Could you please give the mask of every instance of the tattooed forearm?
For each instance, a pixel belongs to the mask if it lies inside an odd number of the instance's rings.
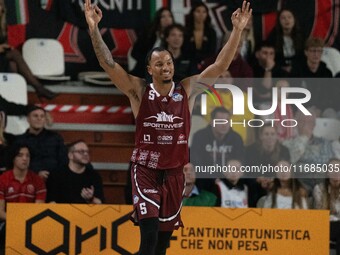
[[[98,28],[97,28],[92,31],[90,31],[90,34],[95,53],[100,64],[104,69],[105,67],[106,66],[110,66],[108,67],[114,68],[115,64],[115,61],[114,61],[111,53],[107,46],[104,42]]]

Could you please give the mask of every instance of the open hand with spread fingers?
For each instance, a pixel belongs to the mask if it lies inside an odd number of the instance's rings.
[[[85,14],[86,20],[88,24],[90,30],[94,29],[102,19],[102,12],[98,6],[97,5],[93,5],[91,4],[91,0],[85,0],[84,7]]]
[[[242,8],[239,8],[233,13],[231,18],[233,26],[236,29],[243,30],[252,14],[252,10],[250,7],[250,2],[244,1],[243,0]]]

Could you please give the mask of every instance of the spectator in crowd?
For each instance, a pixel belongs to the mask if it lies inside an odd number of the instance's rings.
[[[313,132],[316,124],[316,111],[312,109],[309,109],[312,115],[305,115],[299,111],[296,113],[297,129],[297,136],[291,139],[288,139],[282,142],[289,150],[291,161],[297,167],[302,167],[303,170],[305,165],[307,167],[313,164],[326,164],[330,159],[334,157],[334,153],[332,147],[332,141],[326,140],[325,138],[313,136]],[[321,173],[302,172],[301,180],[310,194],[316,184],[320,182],[325,176]]]
[[[223,172],[224,178],[216,178],[216,188],[215,192],[217,196],[217,201],[216,206],[227,208],[248,208],[248,191],[249,191],[247,186],[241,178],[243,174],[240,170],[241,170],[242,162],[237,159],[229,159],[227,163],[228,169],[232,169],[229,171]]]
[[[276,173],[276,177],[271,191],[266,197],[264,201],[263,207],[266,208],[292,209],[308,209],[307,196],[307,191],[303,187],[302,183],[298,179],[293,177],[291,172],[289,172],[290,168],[290,162],[286,160],[280,160],[277,164],[282,170]]]
[[[185,33],[185,29],[182,25],[178,24],[172,24],[167,27],[164,31],[164,41],[163,43],[165,48],[169,50],[173,55],[175,71],[173,80],[176,82],[182,81],[181,80],[198,72],[192,62],[190,56],[183,51],[183,46]]]
[[[209,10],[206,4],[202,2],[196,2],[192,7],[186,19],[186,25],[187,31],[186,35],[187,37],[185,41],[186,45],[185,51],[193,58],[195,63],[198,65],[204,60],[212,56],[216,53],[217,47],[217,38],[215,29],[211,26],[211,19],[209,14]]]
[[[283,159],[288,161],[290,160],[290,156],[288,148],[281,144],[279,140],[277,131],[275,127],[273,127],[271,123],[265,123],[259,130],[258,138],[256,142],[246,148],[246,165],[254,165],[258,166],[262,164],[263,165],[276,165],[279,159]]]
[[[303,57],[304,37],[301,31],[297,20],[294,14],[291,10],[286,9],[282,9],[278,14],[276,25],[273,30],[269,35],[268,40],[275,48],[276,54],[275,61],[279,67],[279,68],[283,68],[287,73],[291,72],[292,66],[293,61],[301,59]]]
[[[295,61],[293,64],[293,68],[291,72],[292,77],[315,78],[332,78],[332,72],[327,68],[325,63],[321,61],[321,58],[324,46],[324,42],[321,38],[311,37],[306,40],[304,47],[304,52],[305,58],[301,61]]]
[[[57,171],[67,164],[68,161],[67,156],[67,151],[63,139],[59,134],[54,131],[48,130],[45,127],[47,120],[47,115],[46,110],[38,106],[31,106],[28,111],[27,116],[27,120],[29,124],[29,128],[24,134],[20,135],[16,138],[15,143],[25,143],[29,145],[32,152],[32,156],[30,162],[30,169],[39,174],[43,179],[47,179],[50,173],[50,172]]]
[[[309,107],[315,106],[321,111],[322,111],[329,107],[333,107],[334,105],[333,101],[338,101],[338,99],[333,99],[332,92],[336,92],[335,88],[339,86],[333,82],[320,82],[320,80],[314,78],[331,78],[333,73],[327,68],[325,63],[321,61],[322,51],[323,53],[324,41],[320,38],[311,37],[306,40],[304,53],[306,57],[303,61],[295,62],[291,73],[292,77],[302,78],[298,80],[298,86],[306,88],[311,92],[311,98],[309,102],[305,105]],[[308,78],[312,78],[314,79],[306,79]]]
[[[44,181],[39,176],[29,169],[30,159],[31,154],[28,146],[23,144],[17,144],[11,148],[10,159],[11,164],[10,169],[0,176],[0,218],[4,223],[6,220],[6,203],[44,203],[46,198],[46,190]],[[5,238],[5,228],[3,225],[0,231],[0,248],[4,250]]]
[[[314,188],[313,192],[314,208],[322,210],[330,210],[330,240],[335,242],[336,254],[340,255],[340,175],[339,171],[340,165],[340,159],[334,158],[329,160],[327,167],[329,171],[328,174],[328,178],[325,179],[323,183],[317,184]]]
[[[104,198],[102,181],[100,175],[94,170],[90,164],[90,160],[89,149],[86,143],[82,140],[79,140],[72,143],[68,146],[68,155],[69,161],[68,165],[58,171],[52,172],[47,182],[48,194],[47,201],[51,202],[52,201],[58,203],[79,203],[100,204],[104,202]]]
[[[207,127],[197,131],[193,136],[190,154],[191,156],[191,162],[196,166],[213,166],[217,165],[221,166],[225,166],[228,160],[234,158],[244,160],[244,145],[241,136],[234,131],[230,126],[230,122],[231,114],[225,107],[216,107],[211,114],[211,122]],[[196,183],[198,187],[212,192],[214,185],[214,179],[201,179],[199,175]],[[213,126],[213,119],[220,119],[227,120],[228,124],[218,124]]]
[[[6,8],[3,0],[1,0],[0,3],[0,72],[17,72],[21,74],[26,79],[27,83],[33,86],[36,91],[38,97],[40,98],[42,97],[48,99],[52,99],[58,95],[45,88],[41,82],[33,75],[27,64],[24,60],[21,54],[18,50],[11,46],[7,42],[7,33],[6,12]]]
[[[282,69],[276,64],[275,59],[275,49],[273,45],[267,42],[264,42],[260,45],[259,45],[255,52],[255,58],[253,64],[252,63],[254,77],[260,79],[254,82],[254,102],[259,103],[266,101],[271,101],[272,95],[272,86],[273,88],[272,78],[278,78],[287,77],[288,73]]]
[[[189,163],[188,163],[184,166],[185,184],[185,196],[183,200],[183,205],[186,206],[215,206],[216,204],[216,197],[214,194],[203,189],[199,190],[195,183],[196,183],[196,175],[195,170],[193,164]]]
[[[282,145],[279,140],[277,131],[275,127],[273,127],[271,123],[266,123],[259,129],[258,138],[256,142],[246,148],[246,159],[245,164],[248,166],[258,166],[262,165],[269,166],[267,165],[275,166],[280,159],[290,160],[290,157],[288,148]],[[249,200],[249,207],[255,207],[258,201],[262,196],[266,195],[268,191],[267,187],[264,189],[262,186],[266,183],[262,183],[263,180],[260,178],[265,178],[265,180],[273,178],[273,176],[268,174],[267,175],[253,176],[245,176],[250,178],[247,182],[252,191],[252,195]],[[255,177],[257,181],[253,181]]]
[[[130,73],[134,75],[139,77],[144,78],[146,74],[145,65],[145,57],[148,51],[154,47],[160,46],[164,37],[164,32],[165,28],[174,23],[174,18],[172,13],[170,9],[166,7],[162,7],[155,13],[154,18],[150,25],[147,26],[145,30],[144,30],[139,34],[137,39],[132,48],[131,56],[136,60],[136,64],[134,68]]]

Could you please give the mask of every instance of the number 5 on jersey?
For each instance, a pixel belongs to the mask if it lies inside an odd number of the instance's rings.
[[[139,204],[140,208],[140,212],[142,216],[143,215],[147,214],[147,212],[146,203],[144,202]]]
[[[149,96],[148,99],[150,100],[154,100],[155,98],[155,91],[154,90],[150,90],[149,92]]]

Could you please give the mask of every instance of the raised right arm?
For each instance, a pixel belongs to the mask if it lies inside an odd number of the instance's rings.
[[[142,95],[144,91],[145,87],[145,81],[140,78],[130,75],[117,63],[114,60],[110,51],[107,46],[103,40],[99,30],[98,25],[102,17],[102,13],[98,6],[91,6],[91,0],[85,0],[85,15],[89,28],[90,35],[94,50],[100,65],[109,76],[112,81],[116,87],[129,97],[131,104],[132,110],[136,117],[140,104]]]

